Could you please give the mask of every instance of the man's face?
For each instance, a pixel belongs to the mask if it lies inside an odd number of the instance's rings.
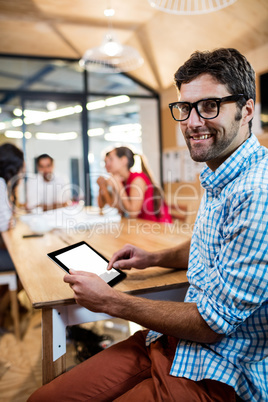
[[[42,175],[45,181],[50,181],[52,178],[54,166],[53,165],[53,160],[52,162],[50,158],[42,158],[39,162],[37,168],[38,168],[38,172]]]
[[[180,122],[180,126],[191,155],[192,159],[199,162],[207,162],[207,164],[212,170],[216,170],[248,137],[249,133],[247,124],[241,124],[242,113],[237,107],[236,102],[223,102],[220,106],[220,110],[219,114],[215,119],[209,120],[204,119],[199,116],[194,108],[191,110],[191,114],[187,120]],[[220,98],[231,95],[228,91],[225,85],[221,84],[208,74],[203,74],[186,84],[182,84],[180,92],[180,101],[196,102],[196,101],[207,98]]]

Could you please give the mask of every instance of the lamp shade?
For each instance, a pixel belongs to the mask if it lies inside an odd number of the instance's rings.
[[[193,15],[209,13],[215,11],[217,11],[230,5],[234,3],[237,0],[148,0],[149,3],[153,8],[169,13],[181,15]]]
[[[130,71],[136,69],[142,65],[144,61],[140,55],[137,50],[130,46],[122,45],[113,34],[107,33],[104,37],[103,41],[101,46],[95,47],[87,50],[83,56],[79,63],[82,67],[90,71],[103,72],[125,72]]]

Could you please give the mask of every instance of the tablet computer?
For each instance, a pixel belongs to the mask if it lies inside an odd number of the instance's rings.
[[[112,286],[114,285],[126,277],[125,273],[117,269],[113,268],[109,271],[107,271],[108,260],[101,254],[87,243],[83,241],[80,242],[47,254],[52,260],[64,270],[69,274],[69,269],[80,271],[84,271],[94,273],[101,277],[105,282]]]

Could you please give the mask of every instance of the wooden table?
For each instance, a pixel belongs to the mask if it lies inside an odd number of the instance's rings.
[[[82,240],[87,242],[109,259],[113,253],[125,244],[130,243],[148,250],[153,251],[174,246],[184,242],[188,242],[190,235],[182,233],[179,225],[167,225],[141,220],[123,218],[120,223],[112,223],[104,225],[95,225],[92,229],[80,231],[71,230],[67,233],[63,230],[54,230],[41,237],[23,239],[22,235],[31,233],[30,228],[24,223],[18,221],[15,229],[2,233],[4,241],[13,261],[22,284],[34,308],[42,308],[43,383],[47,383],[66,370],[65,364],[66,342],[66,326],[109,318],[104,314],[93,313],[75,304],[72,291],[68,285],[63,282],[64,271],[59,268],[47,257],[47,253]],[[122,282],[116,285],[117,290],[145,297],[167,300],[182,301],[188,286],[186,275],[186,270],[178,270],[154,267],[141,271],[133,269],[127,272],[127,278]]]

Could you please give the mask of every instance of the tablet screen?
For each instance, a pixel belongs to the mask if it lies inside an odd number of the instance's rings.
[[[106,282],[110,284],[114,284],[121,280],[125,277],[125,274],[120,271],[113,268],[109,272],[107,269],[108,261],[98,252],[90,246],[85,242],[82,242],[75,244],[48,254],[48,256],[67,272],[71,269],[73,270],[90,272],[96,274],[102,278]]]

